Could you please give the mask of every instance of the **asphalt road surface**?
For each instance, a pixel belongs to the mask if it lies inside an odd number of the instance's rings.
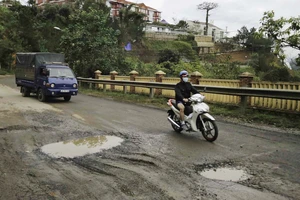
[[[191,132],[175,133],[167,120],[166,110],[117,102],[108,98],[104,99],[80,94],[72,98],[70,102],[65,102],[61,99],[55,99],[45,103],[39,102],[34,95],[30,97],[22,97],[14,82],[14,78],[2,76],[0,82],[0,199],[121,199],[206,199],[250,200],[255,199],[277,200],[286,199],[300,199],[300,132],[289,130],[283,130],[257,124],[241,124],[216,116],[219,132],[219,138],[213,143],[207,142],[200,133]],[[242,172],[246,178],[233,180]],[[205,177],[204,172],[212,170],[211,175]],[[223,173],[217,173],[223,168],[230,170]],[[84,155],[79,154],[93,149],[97,149]],[[224,177],[230,178],[224,181]]]

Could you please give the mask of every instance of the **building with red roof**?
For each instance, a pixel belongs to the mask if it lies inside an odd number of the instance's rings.
[[[161,12],[157,10],[154,8],[148,6],[143,3],[134,3],[129,1],[123,0],[108,0],[107,3],[108,6],[111,7],[111,16],[116,17],[118,17],[120,9],[121,9],[130,5],[133,4],[131,10],[135,12],[139,12],[145,14],[145,20],[149,22],[160,22],[161,18]]]
[[[160,22],[161,18],[161,12],[157,10],[154,8],[148,6],[143,3],[134,3],[129,1],[123,0],[106,0],[106,5],[111,8],[111,16],[114,17],[118,17],[120,9],[124,8],[132,4],[133,4],[131,10],[135,12],[139,12],[145,14],[145,18],[144,19],[149,22]],[[75,1],[73,0],[35,0],[37,6],[42,7],[46,4],[56,4],[61,5],[67,3],[72,3]]]

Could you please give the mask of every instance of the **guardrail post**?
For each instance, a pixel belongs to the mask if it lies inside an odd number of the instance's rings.
[[[118,74],[119,73],[115,71],[111,71],[113,72],[110,72],[111,78],[111,80],[115,80],[115,78]],[[115,85],[111,85],[111,91],[115,90]]]
[[[96,70],[94,73],[95,75],[95,79],[100,79],[100,77],[102,73],[100,70]],[[97,89],[100,88],[99,84],[95,84],[95,88]]]
[[[151,86],[150,91],[149,97],[152,98],[154,97],[154,87],[153,89]]]
[[[82,87],[82,81],[80,80],[78,80],[78,86],[81,87]],[[77,77],[77,79],[80,78],[82,77]]]
[[[167,74],[166,73],[160,70],[155,73],[156,78],[156,82],[162,82],[163,77]],[[156,89],[155,94],[158,95],[162,95],[162,89]]]
[[[253,79],[253,75],[252,74],[248,72],[245,72],[240,75],[239,74],[240,82],[240,87],[251,87],[251,83]],[[250,104],[250,101],[248,96],[241,96],[241,100],[240,104],[241,108],[241,111],[244,113],[246,109],[249,101]]]
[[[135,81],[136,76],[140,75],[139,74],[137,71],[134,70],[129,73],[130,75],[130,81]],[[135,87],[134,86],[130,86],[130,93],[135,93]]]
[[[92,89],[93,87],[93,83],[91,81],[89,84],[89,89]],[[90,79],[92,79],[91,77]]]
[[[200,80],[202,77],[203,76],[200,72],[196,71],[191,74],[191,78],[190,82],[193,84],[198,84],[199,85],[200,84]]]

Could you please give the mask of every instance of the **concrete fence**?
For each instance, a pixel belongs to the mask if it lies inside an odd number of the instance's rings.
[[[208,102],[214,102],[228,104],[242,105],[243,108],[248,106],[276,110],[291,111],[300,112],[300,83],[290,83],[280,82],[276,83],[268,82],[257,82],[253,81],[253,76],[249,73],[244,73],[239,76],[239,80],[211,79],[206,79],[202,78],[202,74],[198,72],[193,72],[190,77],[190,81],[200,92],[204,93]],[[83,82],[88,82],[90,88],[95,88],[103,90],[119,91],[142,94],[148,94],[151,98],[155,95],[160,95],[171,98],[174,98],[175,94],[174,90],[175,84],[179,82],[180,78],[169,77],[162,71],[156,72],[153,77],[141,77],[137,71],[131,71],[128,76],[118,76],[117,72],[113,71],[108,75],[102,75],[100,70],[95,71],[95,79],[78,78],[80,84]],[[206,89],[205,93],[202,91]]]

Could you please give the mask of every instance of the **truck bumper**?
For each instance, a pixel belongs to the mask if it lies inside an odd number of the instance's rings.
[[[46,91],[46,96],[60,97],[69,96],[73,96],[77,95],[78,91],[78,89],[49,89],[47,90]]]

